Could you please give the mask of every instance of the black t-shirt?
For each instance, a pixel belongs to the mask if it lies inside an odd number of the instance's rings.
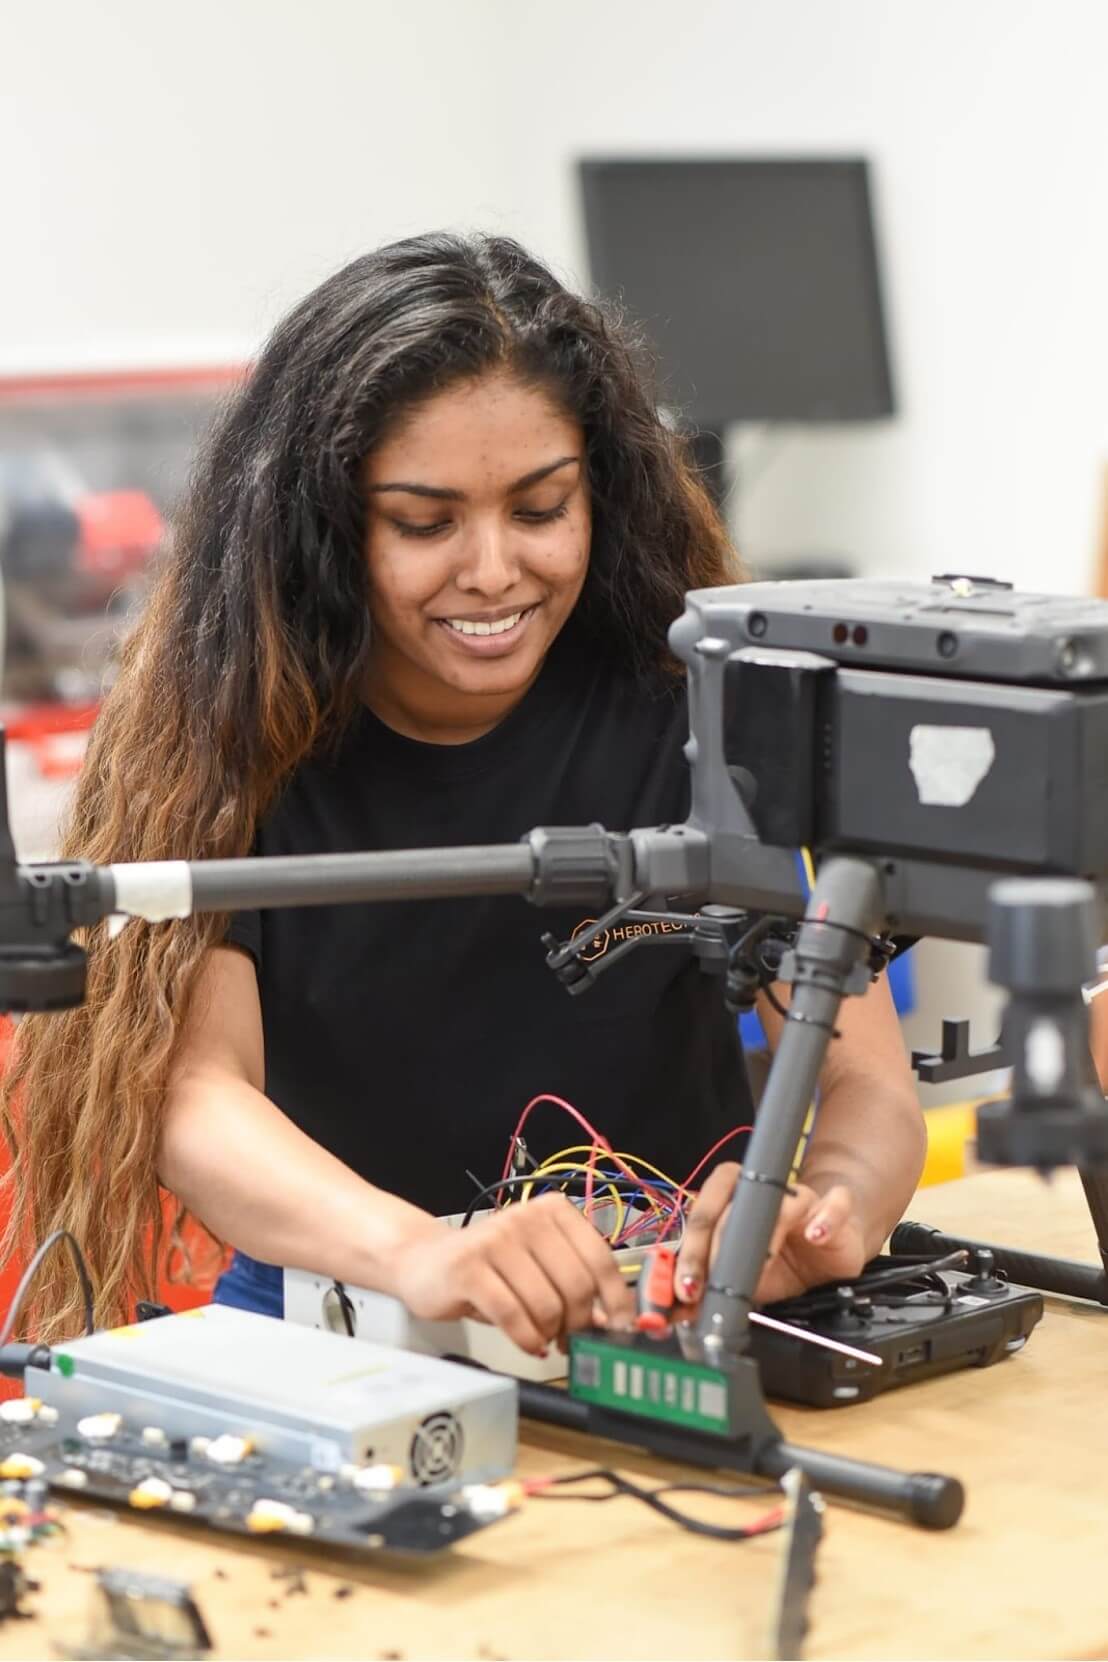
[[[644,944],[572,998],[546,968],[540,937],[548,929],[562,939],[589,922],[582,910],[537,909],[518,897],[476,897],[445,901],[353,904],[235,914],[228,938],[255,958],[263,1017],[267,1093],[294,1122],[366,1179],[438,1214],[464,1209],[476,1192],[466,1168],[488,1183],[498,1178],[519,1112],[532,1097],[547,1091],[569,1100],[617,1147],[649,1159],[680,1181],[724,1131],[750,1120],[751,1098],[735,1021],[723,1008],[722,987],[681,946]],[[535,826],[599,823],[614,831],[683,820],[688,813],[684,687],[658,692],[613,671],[572,634],[564,631],[525,698],[494,731],[463,745],[429,745],[399,736],[364,708],[334,750],[302,764],[257,834],[256,853],[269,855],[513,842]],[[546,1104],[533,1113],[525,1136],[540,1157],[583,1140],[569,1116]],[[740,1152],[737,1138],[721,1158]]]

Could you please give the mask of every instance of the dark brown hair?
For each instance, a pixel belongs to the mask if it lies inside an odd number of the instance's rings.
[[[392,420],[439,389],[498,366],[551,389],[584,429],[594,520],[589,569],[579,608],[582,620],[634,674],[673,673],[666,636],[688,589],[732,581],[738,576],[726,535],[677,435],[661,420],[644,358],[606,310],[568,291],[545,267],[510,240],[435,234],[404,241],[360,258],[322,284],[279,325],[205,446],[143,617],[123,652],[120,672],[96,725],[64,839],[63,854],[102,862],[240,856],[249,852],[259,818],[296,765],[355,711],[372,647],[364,543],[363,462]],[[4,1126],[11,1148],[9,1253],[64,1225],[80,1239],[97,1288],[100,1322],[128,1320],[135,1296],[149,1296],[164,1230],[157,1164],[167,1076],[204,955],[222,936],[226,919],[198,917],[151,927],[133,924],[110,943],[102,925],[90,933],[87,1002],[74,1012],[25,1019],[4,1096]],[[45,1339],[72,1332],[79,1323],[79,1299],[62,1258],[44,1264],[33,1309],[35,1328]]]

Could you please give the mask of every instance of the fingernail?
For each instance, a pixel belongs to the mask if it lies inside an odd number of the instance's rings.
[[[700,1280],[696,1277],[691,1275],[685,1275],[680,1278],[679,1284],[682,1292],[688,1300],[694,1300],[698,1295],[701,1288]]]
[[[805,1232],[806,1238],[809,1242],[818,1243],[827,1237],[828,1231],[827,1224],[818,1218],[809,1225]]]

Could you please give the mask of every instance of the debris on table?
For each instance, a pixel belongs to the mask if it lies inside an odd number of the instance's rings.
[[[64,1655],[77,1659],[144,1659],[148,1662],[195,1662],[208,1656],[213,1647],[209,1631],[187,1584],[172,1579],[123,1568],[101,1568],[96,1571],[90,1625],[85,1641],[76,1646],[59,1647]]]

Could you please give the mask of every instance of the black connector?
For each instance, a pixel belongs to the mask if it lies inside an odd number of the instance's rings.
[[[50,1347],[45,1345],[22,1342],[9,1342],[0,1348],[0,1376],[22,1380],[26,1368],[33,1366],[45,1370],[49,1368],[52,1354]]]

